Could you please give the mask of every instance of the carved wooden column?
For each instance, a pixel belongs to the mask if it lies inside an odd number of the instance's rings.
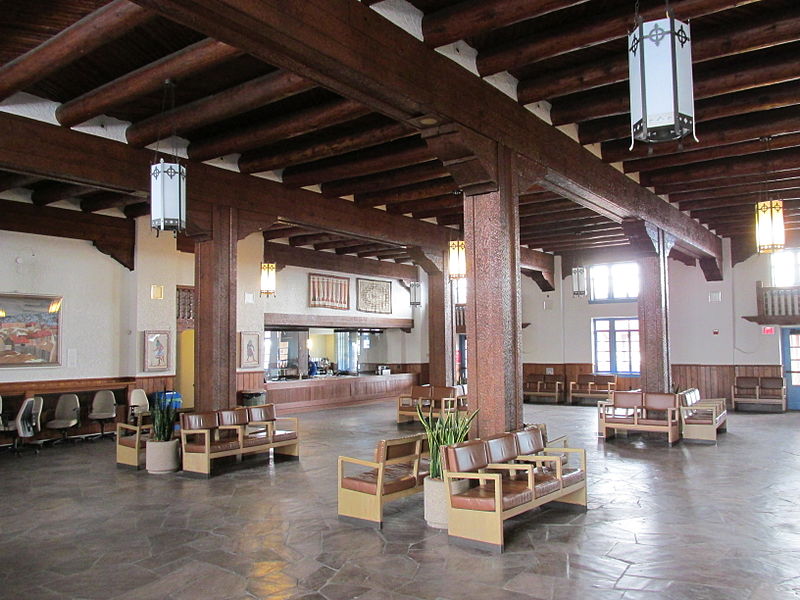
[[[409,255],[428,275],[428,295],[427,302],[429,357],[429,377],[431,385],[446,386],[453,385],[453,338],[454,334],[453,311],[449,278],[443,253],[433,253],[424,251],[417,247],[408,247]]]
[[[501,146],[497,154],[497,169],[498,191],[465,197],[464,216],[464,227],[467,256],[468,292],[466,312],[467,319],[469,402],[471,409],[480,409],[478,420],[478,435],[485,436],[519,427],[522,422],[522,397],[520,261],[518,213],[512,153]]]
[[[236,298],[238,219],[237,209],[227,206],[213,205],[211,217],[211,239],[207,241],[198,241],[195,246],[196,337],[195,348],[195,408],[199,411],[207,411],[236,406]]]

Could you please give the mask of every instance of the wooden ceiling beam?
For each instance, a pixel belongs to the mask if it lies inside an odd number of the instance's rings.
[[[324,195],[342,197],[350,195],[368,193],[387,190],[393,188],[442,178],[450,175],[439,160],[432,161],[398,169],[365,176],[335,181],[323,184],[320,189]]]
[[[56,118],[61,125],[71,127],[102,114],[115,107],[163,88],[166,79],[179,80],[217,65],[241,55],[242,51],[234,47],[212,39],[205,39],[116,79],[60,105],[56,110]]]
[[[538,245],[564,242],[577,241],[581,242],[586,241],[614,240],[626,238],[624,234],[619,228],[615,231],[590,233],[579,235],[572,234],[562,235],[538,236],[527,235],[521,239],[521,243]]]
[[[211,95],[134,123],[126,129],[126,138],[129,144],[138,147],[143,147],[175,132],[180,136],[197,128],[233,117],[309,90],[315,87],[314,83],[296,74],[283,71],[276,71]]]
[[[583,4],[589,0],[546,0],[533,3],[528,0],[466,0],[424,15],[422,23],[423,39],[428,46],[435,48],[484,32],[497,29],[568,7]]]
[[[800,168],[790,169],[792,168],[770,173],[751,173],[744,175],[733,175],[722,181],[713,180],[709,181],[688,179],[684,181],[661,184],[655,187],[655,191],[660,194],[668,194],[671,200],[675,195],[679,202],[680,194],[697,192],[701,195],[713,190],[719,190],[724,195],[732,194],[730,188],[736,188],[740,186],[752,184],[759,184],[767,182],[777,182],[794,178],[800,177]]]
[[[339,255],[346,254],[352,254],[360,252],[386,250],[389,246],[382,244],[370,244],[360,243],[357,244],[335,248],[335,253]]]
[[[433,125],[459,127],[491,141],[499,140],[514,153],[529,178],[535,174],[539,179],[534,182],[543,188],[556,192],[616,221],[626,218],[644,218],[676,237],[678,245],[687,252],[721,261],[721,240],[682,213],[597,158],[566,135],[543,122],[499,90],[421,43],[364,5],[353,0],[307,0],[301,4],[264,0],[256,5],[232,0],[198,0],[189,4],[178,0],[135,0],[167,18],[192,23],[192,27],[216,39],[232,43],[252,55],[278,67],[300,73],[348,98],[363,102],[380,113],[426,131]],[[673,8],[685,18],[685,10],[695,10],[689,17],[716,11],[734,0],[680,0]],[[621,10],[618,37],[624,36],[632,15]],[[564,30],[554,32],[554,38],[566,38]],[[332,181],[318,178],[301,185]],[[573,50],[574,38],[566,41]],[[448,82],[445,87],[430,82]],[[735,0],[738,5],[749,0]],[[653,14],[663,11],[660,5]]]
[[[12,173],[0,173],[0,192],[16,188],[25,188],[40,181],[40,178],[24,174]]]
[[[732,200],[742,196],[749,196],[753,194],[780,192],[784,190],[793,190],[800,189],[800,176],[778,181],[762,182],[747,185],[719,188],[690,192],[670,194],[670,201],[677,204],[681,210],[692,210],[699,207],[715,204],[719,206],[724,206]]]
[[[702,124],[708,121],[739,115],[771,110],[800,104],[800,80],[788,82],[700,100],[695,103],[695,122]],[[630,138],[630,120],[628,116],[615,116],[582,122],[579,128],[579,138],[582,144],[605,142],[619,139]],[[701,125],[703,138],[705,125]]]
[[[269,240],[292,237],[293,236],[305,234],[309,232],[309,229],[300,227],[288,226],[282,225],[281,227],[273,228],[263,231],[264,240]]]
[[[386,250],[376,251],[368,251],[358,252],[357,256],[361,258],[368,258],[373,257],[379,259],[387,259],[404,258],[409,257],[407,249],[387,249]]]
[[[80,202],[80,207],[83,212],[95,212],[111,208],[123,208],[129,204],[141,203],[142,198],[128,194],[124,194],[115,192],[102,191],[83,197]]]
[[[134,28],[155,17],[154,13],[127,0],[114,0],[91,13],[55,35],[43,43],[0,68],[0,101],[17,92],[26,89],[66,66],[109,42],[122,36]]]
[[[397,203],[403,203],[455,192],[458,190],[458,185],[450,176],[440,179],[399,187],[384,191],[359,194],[355,196],[355,204],[360,207],[372,207]]]
[[[577,225],[571,222],[543,225],[539,227],[525,227],[526,234],[535,235],[560,234],[581,234],[585,232],[593,232],[612,231],[620,229],[620,224],[612,222],[606,221],[592,224],[579,222],[582,223]]]
[[[260,123],[251,123],[238,129],[205,139],[194,141],[189,144],[187,152],[190,159],[203,161],[233,153],[242,152],[313,132],[324,128],[354,120],[370,113],[370,109],[359,102],[343,99],[338,99],[323,105],[313,107],[272,118]]]
[[[521,67],[580,49],[594,46],[627,36],[634,16],[631,7],[625,5],[614,11],[605,11],[602,19],[592,17],[557,28],[548,35],[541,32],[526,38],[512,41],[480,52],[477,58],[478,71],[482,77],[505,71],[512,71]],[[757,0],[674,0],[670,4],[676,16],[683,20],[691,19],[721,11],[752,2]],[[664,17],[664,5],[654,4],[647,7],[641,7],[639,14],[645,21]]]
[[[413,211],[412,214],[415,219],[421,219],[437,217],[442,217],[450,215],[457,215],[463,219],[463,202],[462,205],[446,207],[432,208],[423,208]]]
[[[418,138],[404,139],[384,145],[287,168],[283,173],[283,183],[293,187],[302,187],[310,185],[372,174],[430,161],[434,159],[426,144]]]
[[[518,198],[518,202],[520,206],[541,203],[550,202],[556,200],[563,200],[564,198],[556,193],[548,191],[520,194]]]
[[[782,60],[759,61],[754,59],[746,65],[727,66],[725,71],[707,69],[695,75],[693,92],[696,100],[792,81],[800,79],[800,68],[795,59],[795,52],[785,54]],[[578,94],[561,99],[553,105],[550,115],[553,125],[562,125],[628,113],[630,109],[628,86],[624,84],[617,84],[591,93]]]
[[[436,217],[436,221],[438,225],[443,226],[456,226],[458,230],[463,230],[463,216],[462,212],[457,214],[447,215]]]
[[[330,135],[323,133],[310,139],[299,140],[274,145],[270,147],[243,153],[238,164],[240,171],[244,173],[253,173],[281,169],[299,164],[311,162],[386,143],[414,135],[417,133],[403,123],[390,123],[375,126],[351,133]]]
[[[572,210],[580,207],[576,203],[570,200],[559,199],[548,202],[520,206],[519,211],[520,217],[527,216],[531,216],[556,212],[561,212],[565,210]]]
[[[418,210],[424,210],[444,208],[452,208],[463,207],[463,199],[460,193],[451,193],[417,200],[386,205],[387,212],[394,214],[408,214]]]
[[[328,250],[345,247],[346,246],[353,246],[363,242],[352,238],[341,238],[343,239],[331,241],[318,243],[314,245],[314,249],[318,251],[323,250]]]
[[[794,9],[781,13],[779,21],[770,10],[762,17],[733,28],[723,27],[719,32],[692,40],[692,60],[693,64],[728,56],[744,53],[800,40],[800,10]],[[599,61],[541,75],[535,78],[520,80],[517,91],[519,103],[526,104],[625,81],[629,75],[628,57],[623,54],[613,59],[605,58]]]
[[[149,202],[140,202],[142,203],[131,204],[126,206],[123,210],[125,216],[129,219],[133,219],[150,214],[150,206]]]
[[[622,240],[618,240],[598,242],[584,242],[547,244],[542,246],[538,246],[531,244],[534,248],[541,248],[546,251],[558,254],[566,252],[585,250],[591,251],[600,249],[629,247],[629,242],[626,239]]]
[[[33,203],[38,206],[45,206],[60,201],[74,198],[86,194],[98,191],[96,187],[76,184],[65,183],[58,181],[46,181],[35,186],[31,198]]]
[[[325,233],[314,233],[312,234],[298,235],[289,237],[289,245],[295,247],[299,246],[314,245],[322,242],[335,241],[340,241],[343,239],[341,235]]]
[[[521,229],[531,224],[533,226],[544,223],[557,223],[569,220],[588,219],[597,217],[599,215],[588,209],[576,206],[572,209],[540,216],[536,215],[521,217],[519,220]]]
[[[328,252],[321,252],[278,244],[265,241],[264,246],[264,261],[273,261],[280,264],[299,267],[372,276],[402,279],[408,281],[415,281],[419,279],[417,266],[409,266],[388,262],[364,259],[348,256],[341,256]]]
[[[291,189],[279,183],[188,161],[191,200],[188,205],[189,217],[207,215],[212,205],[222,204],[253,213],[275,216],[287,224],[400,245],[414,245],[441,251],[454,234],[446,229],[375,209],[360,209],[347,200],[326,197],[306,190]],[[134,148],[126,144],[33,120],[0,112],[0,170],[25,172],[45,178],[69,180],[89,185],[131,193],[150,193],[149,174],[153,151]]]
[[[747,205],[752,209],[755,203],[759,202],[767,197],[767,193],[760,190],[755,192],[724,198],[688,202],[680,209],[690,211],[692,216],[696,218],[702,218],[709,212],[719,210],[723,211],[727,209],[733,210],[743,205]],[[800,197],[800,184],[795,187],[783,190],[779,193],[769,192],[769,197],[773,199],[788,200],[795,199]]]

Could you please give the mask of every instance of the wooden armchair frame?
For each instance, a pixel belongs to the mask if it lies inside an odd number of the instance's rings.
[[[152,424],[140,425],[133,425],[118,422],[116,430],[116,461],[118,466],[125,465],[140,469],[145,466],[145,454],[146,442],[149,434],[152,428]],[[121,439],[134,437],[134,448],[121,444]],[[123,435],[124,432],[133,432],[133,435]]]

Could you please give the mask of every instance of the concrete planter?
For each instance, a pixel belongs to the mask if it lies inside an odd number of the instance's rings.
[[[178,453],[178,439],[174,439],[169,441],[163,442],[152,441],[148,440],[146,446],[146,468],[149,474],[164,474],[177,471],[179,466]]]
[[[448,529],[448,516],[449,502],[447,488],[444,480],[427,477],[424,480],[424,516],[427,526],[436,529]],[[468,480],[453,481],[453,489],[457,492],[466,491],[470,485]]]

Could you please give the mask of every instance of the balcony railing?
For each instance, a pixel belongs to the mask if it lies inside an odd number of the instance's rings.
[[[764,324],[774,324],[785,325],[800,324],[800,286],[784,287],[772,287],[764,286],[761,281],[756,281],[757,316],[743,317],[749,321]]]

